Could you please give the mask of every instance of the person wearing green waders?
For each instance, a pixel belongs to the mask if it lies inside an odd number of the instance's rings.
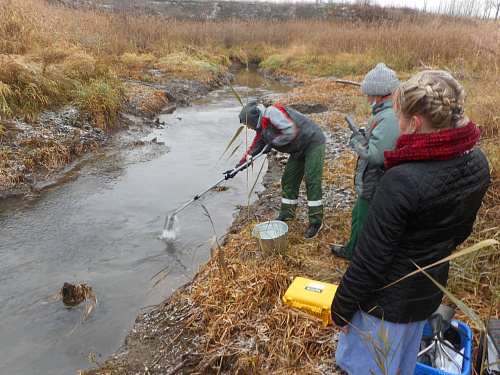
[[[355,177],[356,193],[358,197],[352,210],[351,234],[349,241],[343,246],[334,245],[331,249],[332,255],[350,260],[359,237],[372,199],[378,186],[381,177],[385,171],[384,162],[384,150],[395,150],[396,142],[400,135],[398,127],[398,120],[393,110],[391,98],[392,91],[396,88],[399,82],[395,72],[387,67],[384,63],[380,63],[367,74],[361,85],[361,93],[366,95],[367,100],[372,106],[372,112],[374,116],[368,125],[365,133],[359,132],[353,132],[350,141],[350,145],[358,155],[358,159]]]
[[[236,166],[236,168],[243,164],[248,156],[254,156],[263,151],[267,153],[273,148],[280,152],[290,154],[282,178],[282,202],[280,212],[277,220],[287,221],[295,218],[298,202],[300,185],[304,176],[306,185],[308,205],[309,226],[303,235],[306,239],[314,238],[323,227],[322,179],[325,155],[325,145],[326,137],[318,125],[308,117],[291,108],[279,105],[273,105],[266,108],[262,112],[258,107],[257,102],[253,101],[246,104],[239,114],[240,122],[249,128],[256,131],[256,135],[247,153]],[[233,169],[224,172],[227,178],[232,178],[236,174],[230,175]]]

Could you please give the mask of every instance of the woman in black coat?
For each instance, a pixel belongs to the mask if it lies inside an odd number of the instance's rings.
[[[390,374],[413,375],[425,320],[440,306],[443,294],[422,272],[386,287],[417,269],[434,263],[450,255],[471,233],[476,215],[490,182],[489,166],[485,156],[475,145],[480,135],[476,125],[463,114],[464,92],[459,83],[448,73],[440,71],[424,71],[396,87],[392,95],[394,109],[400,120],[399,126],[402,136],[397,140],[396,151],[385,151],[385,165],[388,169],[373,200],[352,260],[342,279],[332,304],[332,318],[341,331],[336,357],[337,363],[350,374]],[[426,270],[434,279],[445,286],[448,276],[449,266],[447,262]],[[381,357],[387,359],[377,360],[377,353]]]

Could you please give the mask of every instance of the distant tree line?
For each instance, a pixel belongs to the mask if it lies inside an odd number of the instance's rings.
[[[436,5],[434,0],[425,0],[423,6],[419,10],[427,12],[432,12],[449,15],[465,17],[471,17],[481,19],[491,19],[498,20],[500,13],[500,0],[442,0]],[[356,0],[352,1],[322,0],[316,0],[317,4],[323,2],[332,4],[341,2],[341,3],[361,5],[374,6],[379,5],[378,0]]]
[[[500,0],[440,0],[439,4],[436,4],[435,0],[424,0],[422,7],[418,10],[426,12],[457,16],[462,17],[470,17],[480,19],[491,19],[498,20],[500,15]],[[266,2],[273,4],[280,4],[284,5],[297,4],[307,2],[317,4],[337,4],[369,6],[380,6],[379,0],[270,0],[266,1],[262,0],[258,1],[254,0],[192,0],[188,1],[184,0],[161,0],[154,2],[157,8],[163,3],[165,7],[170,3],[198,3],[218,3],[239,2],[250,3],[254,2],[261,5]],[[136,0],[49,0],[47,1],[60,2],[73,5],[88,5],[100,7],[113,6],[114,9],[146,8],[153,3],[152,1]]]

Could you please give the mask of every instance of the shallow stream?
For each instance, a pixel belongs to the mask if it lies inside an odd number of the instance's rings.
[[[220,238],[226,233],[237,212],[236,206],[248,204],[247,191],[253,184],[264,158],[260,158],[247,186],[246,173],[240,173],[234,179],[221,183],[229,190],[209,192],[176,215],[179,238],[176,242],[160,239],[166,217],[222,177],[222,172],[234,166],[245,151],[245,135],[251,143],[255,133],[243,131],[232,147],[220,158],[239,127],[237,115],[242,107],[228,85],[174,112],[159,117],[160,125],[145,136],[132,129],[123,135],[125,141],[137,137],[146,143],[135,147],[112,148],[82,159],[56,183],[32,199],[0,204],[0,374],[73,374],[92,367],[87,358],[95,354],[95,361],[103,362],[118,349],[133,326],[135,317],[150,306],[161,302],[195,275],[199,266],[209,259],[210,238],[215,234]],[[53,299],[65,281],[90,285],[99,302],[84,324],[80,324],[85,312],[85,305],[72,309],[65,307],[61,299]],[[253,72],[241,71],[233,85],[243,101],[258,98],[283,88]],[[155,283],[169,270],[169,275],[154,288]],[[243,143],[237,152],[229,157],[235,145]],[[202,205],[206,208],[210,218],[205,215]],[[259,182],[256,189],[263,190]]]

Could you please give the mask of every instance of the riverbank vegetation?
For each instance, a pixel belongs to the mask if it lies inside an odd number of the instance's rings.
[[[0,7],[0,182],[15,182],[19,175],[11,175],[19,160],[31,159],[28,168],[32,170],[49,163],[66,163],[71,159],[67,152],[46,139],[29,140],[19,146],[16,152],[7,151],[4,146],[15,133],[17,120],[36,128],[37,118],[43,111],[69,105],[88,115],[94,126],[107,130],[114,128],[123,102],[136,92],[158,104],[141,103],[151,111],[158,111],[169,101],[155,90],[150,96],[142,91],[143,83],[152,86],[175,78],[210,83],[233,64],[257,64],[275,77],[292,76],[302,85],[288,95],[275,99],[285,104],[303,102],[325,104],[330,112],[327,118],[314,117],[333,131],[343,128],[343,114],[355,114],[360,123],[369,117],[357,88],[340,85],[328,77],[338,77],[357,82],[379,62],[384,61],[403,81],[420,69],[446,69],[458,78],[468,93],[467,115],[479,125],[482,135],[480,146],[486,153],[492,167],[492,184],[477,220],[475,230],[466,245],[499,236],[500,206],[499,172],[500,152],[498,141],[500,134],[500,31],[499,22],[397,11],[389,18],[362,19],[352,14],[344,19],[337,14],[323,20],[257,21],[228,20],[224,22],[177,20],[153,15],[51,5],[41,0],[3,0]],[[320,373],[321,363],[332,363],[334,345],[332,331],[322,327],[306,315],[283,308],[280,298],[294,275],[338,283],[346,264],[329,256],[329,244],[345,242],[349,233],[349,210],[340,209],[329,212],[326,223],[329,227],[316,242],[308,243],[292,236],[289,244],[290,254],[284,259],[240,258],[241,254],[251,255],[256,245],[248,236],[254,223],[246,223],[222,248],[228,268],[222,275],[213,261],[202,269],[195,283],[164,305],[158,324],[166,325],[169,308],[185,312],[178,322],[179,334],[191,333],[205,371],[234,367],[237,373],[263,373],[281,368],[283,373]],[[498,299],[500,294],[498,254],[490,249],[453,262],[449,288],[485,320],[492,303],[498,317]],[[347,151],[340,158],[327,160],[325,182],[349,189],[356,158]],[[475,345],[477,349],[478,331],[463,313],[459,317],[475,328]]]
[[[139,316],[133,329],[119,352],[97,368],[84,373],[85,375],[161,373],[200,374],[344,374],[335,364],[334,356],[339,332],[322,326],[320,320],[298,310],[288,308],[281,300],[293,278],[299,276],[330,283],[338,284],[349,262],[330,256],[330,245],[345,243],[349,236],[351,206],[342,206],[342,200],[332,199],[326,193],[325,227],[314,241],[307,241],[300,237],[307,224],[304,200],[300,219],[289,223],[287,250],[283,255],[264,257],[251,233],[256,223],[273,219],[280,201],[280,183],[275,181],[264,195],[247,210],[242,210],[224,246],[212,241],[212,260],[202,267],[193,281],[162,304]],[[484,321],[493,305],[493,316],[498,318],[499,274],[498,249],[489,247],[451,262],[451,277],[447,288]],[[322,126],[334,132],[342,131],[344,114],[354,114],[359,123],[367,121],[370,115],[356,87],[336,83],[332,80],[308,82],[303,86],[289,93],[275,95],[272,100],[288,105],[304,99],[328,106],[328,115],[315,114],[310,116]],[[347,148],[337,153],[327,151],[324,184],[341,190],[352,190],[352,177],[357,158]],[[461,249],[485,239],[498,238],[498,207],[494,200],[498,187],[498,176],[478,216],[474,232]],[[458,309],[455,318],[467,324],[474,331],[473,344],[474,359],[478,354],[480,332],[476,324],[462,311]],[[360,81],[363,76],[350,76],[351,81]],[[456,307],[446,296],[443,303]]]
[[[317,76],[339,76],[363,74],[379,61],[388,61],[393,69],[407,75],[425,65],[460,72],[468,80],[476,79],[493,83],[498,77],[498,22],[411,13],[407,16],[400,10],[394,10],[398,16],[388,21],[381,19],[363,22],[351,15],[347,20],[338,20],[338,14],[330,20],[253,21],[201,22],[171,19],[148,15],[49,5],[41,0],[5,0],[0,6],[0,49],[2,69],[0,77],[0,115],[2,119],[17,116],[32,118],[41,110],[64,103],[73,102],[92,113],[112,115],[119,105],[120,78],[132,78],[147,81],[161,79],[150,71],[155,69],[169,76],[179,76],[209,80],[210,73],[222,71],[234,62],[256,62],[273,71],[286,70]],[[107,102],[102,107],[94,105],[90,97],[99,97],[98,103]]]

